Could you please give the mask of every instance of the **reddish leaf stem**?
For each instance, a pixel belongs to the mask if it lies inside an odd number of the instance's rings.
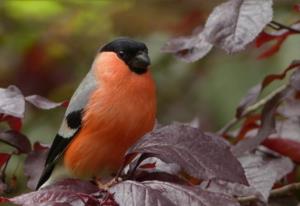
[[[6,161],[2,170],[1,175],[2,182],[4,182],[5,184],[6,172],[5,174],[6,170],[6,169],[8,165],[8,163],[11,158],[11,157],[10,155],[7,161]]]
[[[238,118],[236,117],[229,121],[223,128],[218,131],[218,134],[222,135],[225,134],[233,127],[242,119],[247,116],[251,113],[255,111],[264,105],[277,94],[284,90],[285,89],[287,85],[282,85],[282,86],[278,88],[265,97],[259,101],[255,103],[247,108],[242,116]]]

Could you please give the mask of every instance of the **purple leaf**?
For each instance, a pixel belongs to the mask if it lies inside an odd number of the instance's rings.
[[[255,103],[257,100],[262,90],[263,89],[261,84],[258,84],[250,89],[247,93],[245,97],[240,102],[236,112],[236,117],[238,117],[238,118],[244,115],[244,112],[247,107]]]
[[[284,71],[278,74],[271,74],[266,76],[261,83],[257,85],[250,89],[246,96],[243,98],[239,104],[238,109],[237,107],[236,117],[239,118],[244,115],[246,108],[256,102],[259,96],[265,87],[266,87],[271,83],[276,80],[281,80],[286,77],[287,72],[293,69],[298,69],[300,66],[300,61],[298,60],[294,60]]]
[[[272,0],[229,0],[215,8],[208,18],[204,28],[203,32],[207,40],[214,45],[220,47],[226,51],[230,53],[240,51],[258,35],[266,25],[268,23],[272,20]]]
[[[24,135],[16,131],[7,131],[3,132],[0,132],[0,141],[1,141],[15,148],[21,153],[27,153],[31,151],[31,145],[29,139]]]
[[[94,185],[88,182],[77,180],[71,179],[67,179],[50,186],[44,188],[34,192],[28,193],[15,197],[9,199],[9,201],[15,204],[26,206],[52,205],[65,205],[74,206],[97,205],[108,205],[117,206],[117,204],[113,201],[112,197],[109,193],[105,191],[101,191]],[[108,202],[110,204],[104,204]]]
[[[294,91],[289,87],[288,87],[277,94],[265,104],[263,108],[262,113],[261,127],[260,127],[256,136],[251,138],[250,137],[243,140],[239,142],[234,146],[232,147],[232,151],[236,156],[240,156],[244,153],[248,151],[250,151],[254,149],[266,138],[271,134],[275,132],[275,113],[278,106],[282,101],[284,99],[292,93]]]
[[[14,116],[14,117],[23,118],[25,109],[25,104],[24,97],[20,90],[15,86],[12,85],[5,89],[1,88],[0,89],[0,113],[7,115]]]
[[[286,100],[278,107],[277,112],[281,115],[287,118],[297,118],[297,116],[300,116],[300,100],[295,98],[292,94],[290,97],[286,98]]]
[[[141,206],[139,205],[148,206],[159,206],[163,205],[170,206],[176,206],[172,202],[161,194],[161,192],[146,186],[144,184],[132,181],[125,181],[116,185],[109,189],[109,192],[113,194],[114,197],[116,202],[121,206]]]
[[[32,150],[27,156],[24,163],[24,173],[25,175],[28,179],[27,183],[27,187],[31,189],[35,189],[44,168],[44,166],[48,151],[48,147],[45,147],[41,145],[38,142],[34,144],[33,152]]]
[[[202,33],[200,33],[187,37],[183,37],[175,38],[170,40],[163,46],[161,50],[164,52],[171,53],[175,53],[176,57],[184,61],[189,62],[193,62],[203,57],[212,49],[213,45],[206,41]]]
[[[0,180],[0,194],[2,194],[6,192],[8,188],[7,184],[5,183],[1,180],[2,178]],[[0,203],[2,203],[2,201],[4,202],[8,202],[4,200],[6,199],[2,199],[1,195],[0,198]]]
[[[289,158],[273,155],[271,154],[258,153],[254,154],[249,154],[239,158],[240,161],[245,171],[250,186],[254,187],[261,195],[263,201],[267,202],[270,192],[275,182],[279,180],[285,176],[292,171],[294,166],[292,162]]]
[[[295,89],[299,91],[300,91],[300,67],[298,67],[297,70],[295,70],[292,74],[290,78],[290,85]]]
[[[230,53],[240,51],[258,35],[266,25],[266,24],[270,22],[272,18],[272,0],[230,0],[216,7],[209,16],[203,30],[198,29],[191,37],[181,37],[173,39],[166,43],[162,49],[165,52],[175,53],[178,58],[188,62],[193,62],[203,57],[215,46],[219,47]]]
[[[207,191],[200,188],[185,186],[164,182],[155,181],[147,181],[142,183],[150,188],[154,189],[167,198],[175,205],[179,205],[200,206],[215,206],[219,205],[226,206],[239,206],[239,203],[233,198],[229,196],[224,194]]]
[[[190,175],[199,179],[220,179],[243,184],[248,184],[242,168],[237,159],[233,156],[227,143],[220,137],[207,135],[203,133],[198,129],[184,125],[178,124],[173,124],[159,129],[147,134],[128,150],[127,154],[134,153],[149,153],[167,163],[175,163],[179,165]]]
[[[40,109],[52,109],[57,107],[62,106],[66,103],[65,102],[61,102],[59,103],[53,102],[41,96],[37,95],[33,95],[25,97],[25,100],[29,102],[35,106]]]
[[[4,153],[0,153],[0,170],[2,166],[10,159],[11,155],[12,154]]]

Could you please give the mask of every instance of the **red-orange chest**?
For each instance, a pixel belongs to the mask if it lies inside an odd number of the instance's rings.
[[[139,138],[153,129],[155,123],[156,111],[156,102],[155,85],[149,73],[143,76],[135,75],[120,79],[120,82],[115,82],[115,85],[102,85],[92,94],[88,103],[87,108],[83,117],[83,124],[81,129],[72,142],[65,153],[64,160],[65,166],[77,176],[82,177],[99,176],[104,171],[116,171],[122,163],[124,154],[129,147]]]

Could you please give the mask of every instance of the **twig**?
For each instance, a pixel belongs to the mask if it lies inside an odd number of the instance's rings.
[[[282,187],[271,190],[270,195],[269,197],[271,198],[283,196],[289,195],[289,193],[300,189],[300,182],[296,182],[298,183],[293,183]],[[236,199],[241,203],[245,203],[250,202],[257,200],[257,197],[253,195],[254,196],[242,197]]]
[[[295,29],[290,26],[287,26],[278,22],[274,21],[272,21],[267,25],[270,27],[275,30],[278,30],[285,29],[295,33],[300,33],[300,30]]]
[[[255,111],[265,104],[277,94],[284,90],[287,86],[288,85],[283,85],[281,86],[262,99],[246,108],[242,115],[239,118],[235,117],[226,124],[223,128],[218,131],[218,134],[222,135],[223,134],[227,132],[236,124],[242,119],[247,116],[251,113]]]
[[[1,179],[4,184],[6,180],[6,171],[8,164],[9,160],[11,159],[11,154],[5,163],[1,173]]]

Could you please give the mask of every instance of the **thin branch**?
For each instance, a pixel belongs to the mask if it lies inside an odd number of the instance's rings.
[[[289,195],[292,192],[300,189],[300,182],[296,182],[298,183],[293,183],[282,187],[271,190],[270,195],[269,197],[271,198],[283,196]],[[241,203],[253,202],[253,201],[257,200],[257,197],[253,195],[254,196],[242,197],[236,199]]]
[[[11,154],[5,163],[1,173],[1,178],[2,182],[4,182],[5,184],[6,178],[6,171],[8,164],[8,163],[11,158]]]
[[[300,33],[300,30],[295,29],[290,26],[287,26],[278,22],[274,21],[272,21],[267,25],[270,27],[275,30],[278,30],[285,29],[295,33]]]
[[[287,87],[287,85],[283,85],[281,86],[262,99],[246,108],[244,112],[241,117],[237,118],[236,117],[229,121],[223,128],[218,131],[218,134],[222,135],[223,134],[227,132],[234,126],[242,119],[247,116],[251,113],[257,110],[264,105],[271,99],[276,95],[282,91]]]

